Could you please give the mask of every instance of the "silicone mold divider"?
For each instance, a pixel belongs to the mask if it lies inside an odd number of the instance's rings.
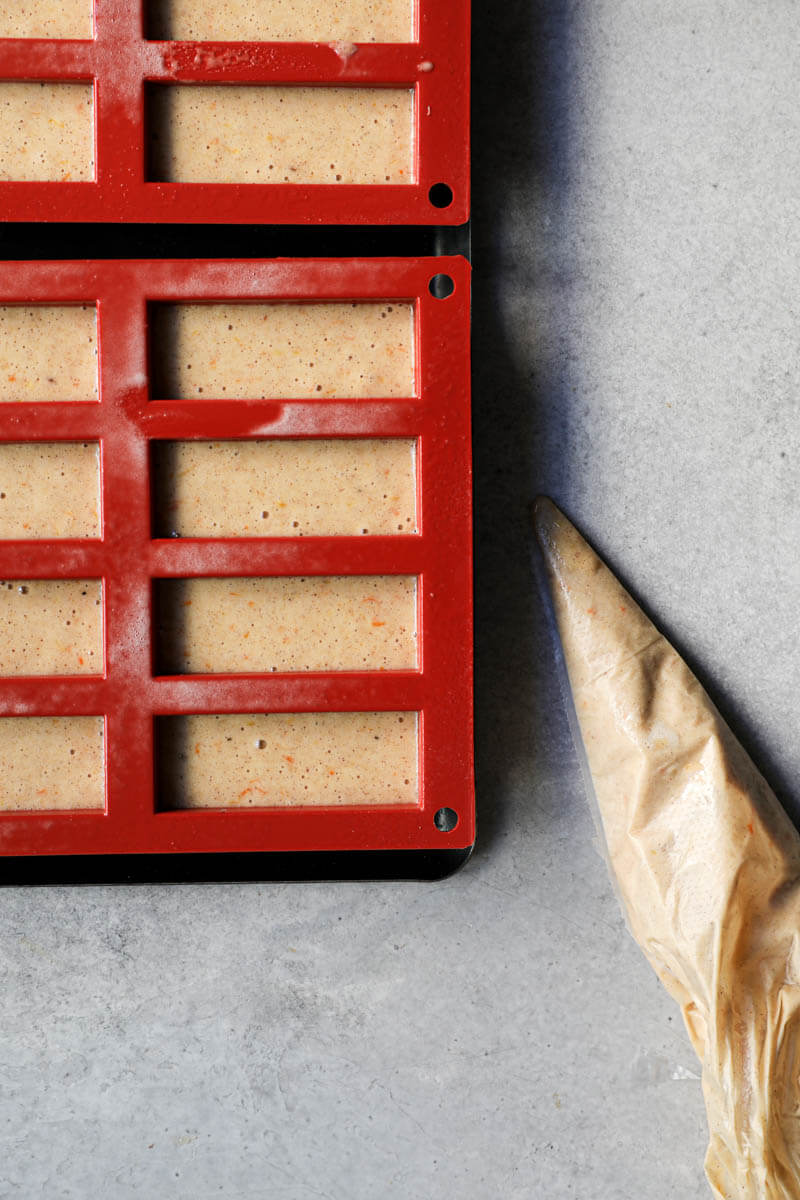
[[[81,81],[94,83],[95,145],[95,180],[91,182],[0,182],[0,208],[6,221],[203,222],[298,224],[462,224],[469,212],[469,0],[417,0],[417,39],[414,43],[344,45],[337,43],[244,42],[155,42],[144,39],[148,0],[95,0],[95,35],[92,40],[0,39],[0,80]],[[149,84],[263,84],[407,88],[415,91],[415,180],[409,184],[263,184],[147,182],[146,89]],[[453,199],[440,208],[442,187],[449,188]]]
[[[0,812],[0,856],[209,854],[238,855],[256,851],[451,850],[470,846],[475,837],[472,756],[472,685],[469,373],[469,264],[462,258],[353,260],[22,262],[0,264],[0,304],[97,302],[99,346],[99,403],[9,403],[0,405],[0,442],[98,440],[101,446],[102,539],[0,542],[0,578],[103,578],[105,601],[105,668],[101,677],[0,678],[0,716],[96,715],[105,717],[106,812]],[[383,536],[237,539],[154,539],[151,535],[151,440],[336,437],[416,438],[418,534]],[[149,385],[147,313],[150,302],[227,300],[245,301],[404,300],[415,304],[416,340],[415,395],[404,399],[316,400],[152,400]],[[152,583],[160,577],[406,573],[418,577],[418,670],[158,678],[153,671]],[[404,710],[419,713],[419,804],[401,806],[159,811],[155,793],[154,720],[166,714]],[[430,280],[441,273],[454,281],[452,294],[437,300]],[[445,807],[459,818],[454,829],[441,828],[434,815]]]

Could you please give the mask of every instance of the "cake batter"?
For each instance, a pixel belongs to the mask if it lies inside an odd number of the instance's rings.
[[[328,0],[324,6],[297,3],[293,0],[229,0],[223,5],[214,0],[150,0],[150,36],[159,39],[229,41],[384,42],[407,42],[413,40],[414,0]]]
[[[0,0],[0,38],[38,38],[87,39],[92,37],[92,0]]]
[[[5,81],[0,83],[0,181],[86,181],[94,178],[93,88],[91,84]]]
[[[97,401],[97,344],[96,311],[94,305],[41,305],[29,307],[21,305],[0,305],[0,402],[79,401]]]
[[[163,399],[211,399],[380,398],[414,396],[414,307],[408,303],[354,303],[188,304],[155,306],[151,313],[151,345],[154,395]]]
[[[161,537],[285,537],[417,533],[415,443],[412,439],[266,439],[216,442],[194,441],[160,443],[154,451],[154,477],[156,482],[155,535]]]
[[[151,175],[153,180],[187,182],[295,184],[408,184],[414,182],[414,89],[321,86],[197,85],[158,85],[149,91],[149,124],[151,140]]]
[[[104,763],[104,722],[102,717],[78,716],[74,717],[0,717],[0,811],[84,809],[103,809],[105,802]]]
[[[102,622],[102,586],[100,580],[36,580],[0,581],[0,675],[7,676],[103,674]]]
[[[416,668],[416,579],[412,576],[323,576],[319,577],[225,578],[200,578],[162,581],[160,585],[160,660],[163,673],[216,673],[387,670]]]
[[[376,398],[414,395],[414,309],[409,302],[331,304],[196,304],[155,307],[151,340],[156,395],[174,398]],[[155,450],[156,519],[183,536],[283,536],[416,532],[415,439],[327,439],[167,443]],[[194,672],[412,669],[416,667],[416,579],[402,576],[165,580],[161,649],[167,670]],[[415,713],[325,713],[173,717],[160,720],[161,802],[190,807],[289,804],[417,804],[417,718]],[[0,674],[80,674],[102,672],[102,597],[100,580],[16,580],[0,590]],[[0,538],[100,537],[99,446],[95,443],[0,443]],[[102,718],[0,718],[0,768],[8,763],[5,806],[40,808],[97,807],[103,805]],[[91,306],[0,307],[6,399],[96,399],[96,313]],[[78,761],[66,772],[58,768],[63,758]]]
[[[100,537],[100,481],[98,444],[91,442],[31,442],[27,443],[0,443],[0,539],[95,538]]]
[[[417,717],[413,712],[208,715],[163,718],[159,725],[159,756],[162,797],[171,808],[225,808],[318,805],[416,805],[418,801],[417,772]]]

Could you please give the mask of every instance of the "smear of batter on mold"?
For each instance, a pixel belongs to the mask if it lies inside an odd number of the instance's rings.
[[[717,1200],[800,1200],[800,837],[783,809],[690,670],[565,517],[547,500],[537,503],[536,528],[547,565],[554,608],[610,865],[633,933],[665,987],[681,1006],[689,1036],[700,1060],[710,1135],[705,1171]]]
[[[342,41],[334,41],[329,44],[339,58],[346,62],[357,52],[358,48],[354,42]]]

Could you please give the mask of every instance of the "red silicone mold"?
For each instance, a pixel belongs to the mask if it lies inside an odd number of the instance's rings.
[[[99,334],[99,403],[20,403],[0,405],[0,441],[100,440],[103,518],[101,540],[0,541],[0,578],[103,578],[105,600],[105,667],[102,677],[0,678],[0,715],[104,715],[106,728],[106,812],[0,813],[0,854],[16,856],[367,849],[462,848],[474,841],[472,762],[472,688],[469,373],[469,265],[462,257],[377,260],[18,262],[0,264],[0,303],[96,302]],[[151,537],[150,441],[160,439],[402,436],[417,439],[418,534],[393,536],[159,540]],[[150,301],[257,300],[413,300],[416,314],[416,395],[405,399],[253,401],[152,400],[149,390],[147,312]],[[216,575],[301,575],[411,573],[418,577],[419,669],[406,671],[158,677],[152,669],[152,583],[158,578]],[[155,786],[154,719],[167,714],[378,710],[420,713],[419,805],[399,807],[159,811]],[[429,283],[439,274],[448,276],[455,288],[445,299],[435,298]],[[459,822],[449,833],[436,826],[435,813],[443,807],[454,810]]]
[[[301,224],[461,224],[469,216],[469,0],[417,0],[417,41],[403,44],[369,44],[258,42],[157,42],[144,39],[147,0],[95,0],[95,37],[91,40],[0,39],[0,80],[83,81],[94,83],[95,141],[95,180],[91,182],[0,182],[0,208],[6,221],[209,222]],[[326,85],[413,88],[415,92],[415,182],[400,185],[163,183],[146,181],[146,87],[157,83]],[[440,208],[442,187],[430,194],[437,184],[451,190],[453,199]]]

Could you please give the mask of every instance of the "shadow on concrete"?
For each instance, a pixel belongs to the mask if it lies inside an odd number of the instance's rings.
[[[530,503],[539,490],[568,495],[569,356],[552,310],[564,271],[571,116],[573,3],[563,0],[532,4],[529,0],[514,0],[502,5],[473,6],[473,394],[475,502],[476,704],[477,861],[515,820],[523,819],[533,805],[534,748],[538,759],[552,717],[537,708],[537,696],[556,694],[554,660],[533,579]],[[515,790],[527,793],[514,803]]]

